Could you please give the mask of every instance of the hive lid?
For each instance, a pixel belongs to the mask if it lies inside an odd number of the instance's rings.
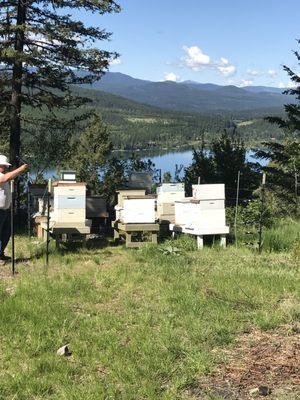
[[[86,186],[86,183],[84,182],[77,182],[57,181],[58,182],[53,182],[52,185],[53,187],[62,186]]]
[[[137,199],[142,199],[140,200],[149,199],[155,199],[158,197],[155,195],[127,195],[129,196],[124,196],[124,200]]]

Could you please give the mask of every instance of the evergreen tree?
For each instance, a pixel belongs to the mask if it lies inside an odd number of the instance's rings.
[[[109,61],[118,55],[107,51],[99,50],[94,47],[94,42],[108,39],[110,34],[103,29],[91,26],[86,26],[83,22],[72,15],[72,10],[95,13],[100,15],[120,10],[118,4],[113,0],[54,0],[50,1],[30,0],[2,0],[0,4],[0,62],[2,66],[0,72],[0,88],[1,92],[0,103],[9,117],[10,145],[10,157],[13,164],[17,165],[20,152],[20,142],[22,127],[22,115],[23,105],[28,105],[36,108],[53,110],[58,107],[76,107],[85,100],[72,95],[70,91],[70,84],[91,83],[100,78],[102,74],[109,66]]]
[[[239,193],[240,199],[250,199],[254,191],[258,185],[257,165],[247,162],[246,157],[246,149],[243,141],[238,132],[237,127],[234,123],[230,123],[219,139],[213,142],[212,147],[212,154],[214,163],[216,183],[225,183],[225,185],[227,204],[234,205],[235,203],[237,180],[238,172],[240,172],[240,191]]]
[[[82,181],[86,182],[93,193],[99,193],[100,184],[100,180],[99,176],[101,168],[103,168],[112,149],[112,145],[110,139],[108,129],[102,122],[98,115],[94,115],[90,122],[77,141],[73,144],[70,155],[69,167],[76,170],[78,178]]]
[[[263,148],[255,154],[259,157],[270,162],[264,169],[268,174],[269,189],[280,199],[281,206],[281,213],[299,214],[299,183],[300,161],[300,76],[287,66],[283,66],[284,70],[288,73],[294,86],[293,88],[285,90],[284,93],[295,97],[296,103],[284,105],[285,114],[285,118],[273,117],[267,117],[268,121],[279,126],[283,130],[285,137],[282,143],[273,141],[263,142]],[[297,59],[300,66],[300,55],[296,50],[294,53]],[[298,45],[300,42],[298,39]]]
[[[185,169],[185,180],[188,194],[191,195],[191,185],[196,184],[199,177],[201,184],[210,183],[224,183],[226,190],[226,198],[229,205],[234,204],[236,193],[237,176],[239,170],[241,175],[241,184],[240,197],[246,199],[251,198],[253,190],[258,186],[258,176],[256,172],[256,166],[246,161],[246,149],[234,123],[230,123],[219,138],[213,141],[211,151],[209,152],[205,150],[204,141],[202,141],[202,148],[198,151],[194,150],[192,165]]]

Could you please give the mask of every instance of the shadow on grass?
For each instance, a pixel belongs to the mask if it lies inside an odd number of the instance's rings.
[[[94,249],[96,250],[103,249],[114,244],[113,243],[112,239],[105,237],[98,237],[96,238],[92,238],[87,240],[86,243],[79,241],[61,242],[59,246],[56,250],[58,253],[62,255],[70,253],[75,253],[75,254],[80,252],[81,254],[85,253],[85,249],[88,255],[89,251]]]

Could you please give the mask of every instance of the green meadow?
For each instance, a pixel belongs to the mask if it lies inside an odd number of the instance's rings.
[[[223,350],[232,347],[236,338],[254,328],[263,331],[270,331],[287,324],[291,326],[300,321],[300,294],[299,255],[297,240],[288,251],[264,251],[260,256],[256,250],[231,246],[221,250],[217,244],[197,251],[193,238],[185,237],[137,250],[129,250],[122,246],[106,245],[93,245],[87,248],[66,248],[58,252],[52,249],[49,266],[45,266],[42,243],[19,236],[17,240],[17,256],[23,259],[17,263],[18,274],[11,278],[9,263],[3,268],[0,283],[1,306],[0,311],[0,399],[10,400],[47,399],[59,400],[144,399],[195,399],[189,390],[201,376],[212,373],[218,365],[226,360]],[[73,355],[67,357],[56,355],[57,349],[68,343]]]

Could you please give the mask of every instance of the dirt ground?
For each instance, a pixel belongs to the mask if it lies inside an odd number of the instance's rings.
[[[274,332],[263,332],[254,330],[238,338],[235,347],[223,353],[228,361],[223,364],[212,374],[200,379],[187,393],[189,398],[206,400],[210,399],[214,399],[242,400],[260,398],[264,397],[271,400],[296,400],[300,399],[300,325],[298,326],[284,326]]]

